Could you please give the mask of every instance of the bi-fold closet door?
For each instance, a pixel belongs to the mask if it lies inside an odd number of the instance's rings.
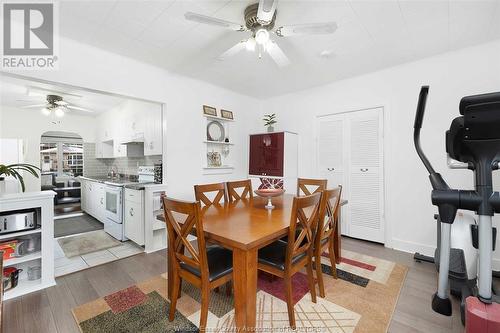
[[[339,184],[343,185],[343,193],[342,198],[349,201],[342,211],[341,229],[342,234],[352,237],[384,243],[384,197],[383,166],[383,108],[375,108],[318,117],[317,122],[317,163],[319,176],[328,179],[328,187],[332,188]]]

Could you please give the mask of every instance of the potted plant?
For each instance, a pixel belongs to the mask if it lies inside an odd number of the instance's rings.
[[[275,114],[268,114],[270,115],[265,115],[263,119],[264,122],[268,132],[273,132],[274,130],[273,124],[277,123],[276,116]]]
[[[11,176],[19,181],[22,191],[25,192],[25,186],[24,179],[20,172],[25,171],[30,174],[37,178],[39,177],[38,172],[41,169],[33,165],[27,164],[21,163],[23,164],[16,164],[6,165],[0,164],[0,193],[5,192],[5,177]]]

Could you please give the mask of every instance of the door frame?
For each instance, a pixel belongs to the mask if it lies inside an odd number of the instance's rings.
[[[387,203],[388,193],[387,176],[389,162],[387,164],[387,152],[391,150],[388,144],[391,140],[386,140],[387,136],[386,130],[386,123],[389,123],[389,115],[388,108],[383,104],[373,104],[375,105],[355,108],[337,112],[332,112],[316,115],[314,123],[314,135],[315,147],[314,152],[315,156],[314,161],[314,168],[318,176],[320,175],[319,164],[319,124],[322,119],[332,116],[347,114],[375,109],[380,109],[379,113],[380,128],[382,132],[381,138],[382,142],[380,143],[381,151],[380,161],[381,163],[382,172],[380,172],[382,187],[381,210],[381,222],[383,230],[384,239],[383,243],[385,247],[392,247],[391,235],[392,229],[390,225],[388,225],[386,216],[388,210]],[[344,217],[349,215],[343,212]],[[347,204],[346,208],[348,208],[350,204]]]

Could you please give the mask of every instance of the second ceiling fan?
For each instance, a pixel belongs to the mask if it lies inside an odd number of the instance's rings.
[[[282,50],[275,41],[271,39],[271,33],[281,38],[295,35],[314,34],[330,34],[335,32],[337,28],[336,22],[317,23],[294,25],[286,25],[275,28],[277,0],[260,0],[259,2],[248,6],[244,12],[245,25],[220,19],[213,17],[190,12],[185,13],[185,18],[190,21],[217,26],[231,30],[241,32],[250,32],[253,34],[247,39],[242,40],[218,57],[218,59],[222,60],[235,55],[244,49],[257,52],[260,59],[265,52],[269,55],[277,65],[281,67],[289,65],[290,61]]]

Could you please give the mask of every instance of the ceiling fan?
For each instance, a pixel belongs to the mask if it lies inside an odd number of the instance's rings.
[[[290,61],[282,50],[275,41],[270,38],[272,33],[281,38],[295,35],[316,34],[330,34],[335,32],[337,28],[337,24],[333,22],[292,25],[286,25],[275,28],[275,23],[277,12],[276,8],[278,0],[260,0],[259,2],[248,6],[244,12],[245,25],[191,12],[185,13],[185,18],[191,21],[220,27],[239,32],[252,32],[250,38],[242,40],[218,57],[219,61],[235,55],[244,49],[257,52],[260,59],[263,53],[268,53],[275,63],[281,67],[289,65]]]
[[[88,109],[71,104],[63,100],[62,96],[52,94],[48,94],[46,97],[46,104],[37,104],[24,106],[21,108],[42,108],[41,111],[43,115],[49,116],[53,114],[57,117],[63,117],[65,113],[71,110],[74,110],[86,112],[94,112]]]

